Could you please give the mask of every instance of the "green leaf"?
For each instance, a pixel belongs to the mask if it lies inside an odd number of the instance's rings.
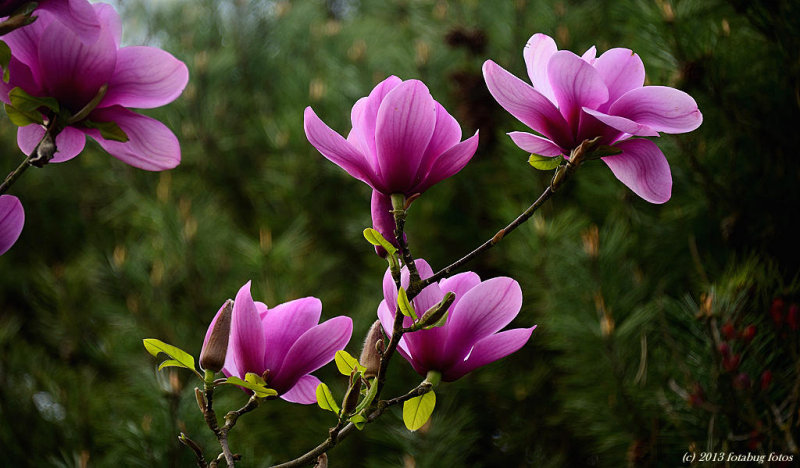
[[[30,112],[23,112],[8,104],[3,104],[10,121],[15,125],[21,127],[36,123],[41,124],[43,123],[43,119],[40,113],[36,111]]]
[[[186,368],[186,366],[180,362],[179,361],[170,359],[171,360],[166,360],[159,365],[158,369],[159,371],[166,367],[175,367]]]
[[[276,390],[268,388],[263,385],[253,383],[249,381],[245,381],[235,376],[231,376],[226,379],[224,383],[228,384],[237,385],[249,389],[253,391],[257,397],[277,396],[279,394]],[[246,378],[251,374],[247,373]]]
[[[126,133],[114,122],[96,122],[88,120],[83,120],[82,125],[88,128],[98,129],[100,132],[103,139],[121,142],[127,142],[129,139]]]
[[[397,249],[390,242],[385,239],[381,233],[376,230],[372,228],[368,228],[363,231],[364,238],[370,243],[375,246],[381,246],[387,251],[389,255],[393,255]]]
[[[353,357],[347,352],[343,350],[335,352],[335,363],[340,373],[346,376],[350,376],[355,368],[356,369],[363,374],[367,369],[359,363],[358,360]]]
[[[254,385],[266,387],[267,385],[263,378],[257,374],[248,372],[245,377],[245,381],[254,384]]]
[[[359,431],[363,429],[367,421],[365,417],[359,414],[356,414],[349,418],[350,423],[351,421]]]
[[[588,160],[598,159],[603,157],[616,155],[622,153],[622,150],[616,147],[608,145],[603,145],[598,147],[588,155]]]
[[[559,166],[563,160],[563,156],[548,157],[542,156],[535,154],[531,154],[528,161],[531,166],[539,170],[552,170]]]
[[[377,390],[378,386],[376,384],[377,378],[373,378],[370,382],[368,391],[365,397],[357,407],[356,406],[355,412],[358,413],[371,404],[377,394]]]
[[[341,411],[340,410],[329,389],[327,385],[321,382],[316,389],[316,395],[318,406],[324,410],[327,410],[337,414]]]
[[[54,112],[59,112],[60,107],[58,102],[56,99],[49,97],[38,97],[30,95],[20,87],[16,87],[10,91],[8,95],[12,106],[24,113],[36,111],[43,107],[47,108]]]
[[[401,287],[398,292],[398,296],[397,301],[400,312],[405,316],[412,317],[413,320],[417,321],[417,316],[413,307],[409,300],[405,289]]]
[[[196,372],[195,368],[194,359],[191,355],[180,349],[156,339],[144,339],[143,343],[147,351],[156,358],[161,353],[167,354],[171,358],[179,363],[183,366]]]
[[[434,392],[431,390],[429,392],[406,401],[403,406],[403,419],[406,427],[412,431],[416,431],[426,423],[434,410],[436,399]]]
[[[9,78],[9,65],[12,54],[10,49],[6,43],[0,40],[0,66],[3,70],[3,82],[8,82]]]

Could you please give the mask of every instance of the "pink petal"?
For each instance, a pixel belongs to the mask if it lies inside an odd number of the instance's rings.
[[[311,108],[307,107],[304,113],[304,125],[305,133],[310,143],[326,158],[343,169],[355,178],[373,186],[368,162],[365,157],[341,136],[320,120]]]
[[[15,30],[3,36],[2,40],[7,44],[12,51],[12,56],[33,71],[36,76],[40,75],[39,68],[39,45],[41,37],[46,27],[54,21],[53,15],[46,12],[40,12],[36,14],[37,20],[29,25]],[[12,82],[15,78],[11,75]]]
[[[293,403],[306,404],[312,404],[316,403],[316,388],[321,382],[318,378],[312,375],[305,375],[299,379],[295,385],[289,390],[281,395],[280,398]]]
[[[501,106],[515,117],[530,127],[553,141],[558,145],[566,148],[574,146],[570,128],[558,110],[548,98],[492,61],[488,59],[483,66],[483,73],[489,91]]]
[[[32,96],[45,96],[38,81],[34,76],[29,67],[17,59],[16,57],[12,56],[8,65],[9,75],[9,82],[7,83],[0,79],[0,101],[10,104],[10,100],[8,96],[9,92],[16,87],[20,87]],[[0,72],[2,72],[2,67],[0,67]]]
[[[506,277],[497,277],[485,281],[469,290],[461,299],[457,307],[452,308],[447,325],[448,329],[448,337],[446,347],[446,353],[449,359],[459,359],[466,355],[470,348],[479,340],[498,331],[511,322],[520,310],[522,302],[522,293],[519,284],[513,279]]]
[[[547,75],[547,65],[551,57],[558,49],[554,40],[550,37],[541,33],[536,33],[528,41],[523,51],[523,55],[526,65],[527,71],[534,88],[549,99],[552,103],[556,104],[556,100]]]
[[[460,142],[461,136],[461,130],[459,125],[455,119],[447,111],[442,105],[435,101],[436,110],[436,120],[434,131],[416,174],[415,180],[419,181],[426,177],[434,163],[444,152]]]
[[[604,107],[606,109],[618,99],[622,95],[629,91],[643,86],[645,78],[645,69],[640,57],[629,49],[619,48],[613,48],[602,54],[593,65],[602,78],[608,89],[609,93],[608,101]]]
[[[384,238],[396,246],[398,245],[394,232],[396,226],[392,212],[392,205],[390,197],[374,189],[371,198],[371,213],[373,228],[377,230]],[[380,256],[385,256],[386,252],[382,247],[376,246],[376,251]]]
[[[582,61],[583,60],[590,65],[595,65],[596,59],[596,48],[595,46],[591,46],[590,48],[586,50],[584,54],[581,57]]]
[[[17,197],[10,195],[0,195],[0,256],[8,251],[20,236],[24,223],[24,210],[21,203]]]
[[[439,182],[454,175],[464,168],[474,155],[477,149],[479,141],[479,136],[477,131],[473,136],[457,144],[446,151],[435,160],[430,170],[421,183],[411,192],[423,192]]]
[[[118,49],[121,42],[122,28],[121,19],[113,6],[105,3],[97,3],[92,5],[94,8],[94,12],[97,16],[97,20],[111,35]],[[71,2],[78,1],[84,1],[82,0],[70,0]]]
[[[583,111],[588,114],[597,119],[604,124],[621,132],[636,136],[659,136],[658,132],[649,126],[641,123],[636,122],[627,118],[614,115],[609,115],[599,111],[594,110],[584,107]]]
[[[691,131],[699,127],[702,122],[702,115],[694,99],[685,92],[670,87],[656,86],[647,86],[640,88],[634,89],[621,96],[609,109],[608,114],[624,117],[640,124],[647,125],[657,131],[668,133],[683,133]]]
[[[525,132],[510,132],[508,134],[516,145],[524,151],[542,156],[557,156],[567,152],[548,139]]]
[[[103,139],[98,130],[88,129],[83,131],[91,136],[111,155],[130,165],[144,170],[157,171],[174,168],[180,163],[181,156],[180,145],[176,137],[169,128],[159,121],[118,106],[97,109],[90,114],[89,119],[98,122],[114,122],[126,133],[129,140],[126,143]]]
[[[660,204],[666,202],[671,197],[672,179],[669,165],[665,157],[656,144],[649,140],[643,139],[632,139],[616,143],[614,146],[622,150],[621,154],[602,158],[618,179],[635,193],[648,202]]]
[[[433,134],[436,121],[436,104],[425,85],[417,80],[408,80],[398,85],[387,94],[380,106],[377,117],[375,135],[378,160],[382,176],[378,189],[385,193],[407,193],[415,184],[415,177],[423,156]]]
[[[294,344],[287,353],[283,364],[275,377],[270,379],[270,385],[280,392],[285,392],[292,388],[301,377],[318,369],[333,359],[336,351],[344,349],[350,339],[352,331],[352,320],[345,316],[338,316],[320,324],[305,332]]]
[[[85,143],[85,136],[81,131],[71,127],[65,127],[56,137],[56,145],[57,151],[50,163],[58,163],[66,161],[75,157],[84,149]],[[33,124],[19,128],[17,138],[19,147],[25,154],[30,155],[41,140],[45,133],[45,129],[40,124]]]
[[[456,296],[454,301],[450,308],[451,311],[458,303],[464,295],[468,291],[481,283],[480,276],[473,272],[463,272],[442,280],[439,283],[442,293],[453,292]]]
[[[321,301],[314,297],[307,297],[288,302],[272,308],[261,321],[264,332],[265,343],[264,356],[264,367],[273,371],[280,369],[286,355],[299,337],[319,323],[322,307]]]
[[[101,31],[101,26],[99,21],[91,4],[85,0],[51,0],[40,2],[39,9],[48,11],[54,14],[79,37],[83,42],[90,43],[96,40]]]
[[[232,360],[238,370],[243,374],[251,372],[261,375],[264,371],[263,359],[265,344],[265,338],[260,318],[250,292],[251,281],[241,287],[236,296],[232,313],[231,332],[228,350],[229,355],[232,354]]]
[[[107,83],[112,76],[116,62],[117,48],[111,35],[107,30],[102,30],[96,42],[87,43],[60,22],[54,21],[42,32],[38,51],[42,85],[48,96],[56,97],[61,104],[67,105],[74,112],[78,112],[96,96],[101,86]]]
[[[570,51],[557,51],[551,58],[548,64],[548,76],[559,106],[560,112],[573,129],[577,129],[581,107],[596,108],[608,100],[608,90],[599,73],[588,63]]]
[[[171,102],[179,96],[188,82],[188,70],[185,64],[167,52],[157,48],[141,47],[126,47],[119,50],[117,54],[116,68],[108,84],[108,91],[101,103],[100,107],[108,107],[114,105],[138,108],[152,108],[161,106]]]
[[[381,103],[389,92],[403,82],[397,77],[392,75],[381,82],[372,90],[368,96],[359,100],[353,108],[351,115],[353,130],[362,140],[365,149],[361,149],[362,153],[366,155],[370,158],[375,173],[380,173],[380,169],[378,165],[377,156],[378,152],[375,144],[376,124]]]
[[[516,329],[509,330],[497,333],[484,338],[477,342],[470,352],[468,358],[457,363],[445,371],[443,375],[443,380],[448,381],[453,381],[478,368],[502,358],[520,349],[529,339],[536,326],[530,328]]]

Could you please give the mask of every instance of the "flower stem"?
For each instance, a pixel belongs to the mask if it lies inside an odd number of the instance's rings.
[[[46,128],[45,133],[30,155],[26,157],[20,165],[6,177],[0,186],[0,195],[4,194],[11,187],[27,168],[33,165],[38,167],[42,167],[52,159],[57,150],[55,143],[55,138],[58,132],[55,122],[56,118],[51,118]]]

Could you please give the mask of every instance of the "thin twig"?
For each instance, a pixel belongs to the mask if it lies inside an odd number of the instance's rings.
[[[9,173],[0,186],[0,195],[4,194],[27,169],[31,164],[41,168],[52,159],[57,150],[55,143],[55,138],[58,132],[55,123],[55,117],[51,117],[46,129],[45,133],[30,155],[28,155],[16,169]]]

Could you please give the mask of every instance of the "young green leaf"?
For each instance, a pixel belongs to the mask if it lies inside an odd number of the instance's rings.
[[[155,357],[157,357],[159,353],[163,353],[179,363],[184,367],[192,370],[196,372],[194,363],[194,359],[191,355],[176,347],[165,343],[157,339],[144,339],[143,344],[148,352]]]
[[[431,390],[429,392],[406,401],[403,406],[403,419],[406,427],[412,431],[416,431],[426,423],[434,410],[436,399],[434,392]]]
[[[114,122],[96,122],[88,120],[83,120],[82,123],[85,127],[96,129],[100,131],[102,138],[109,140],[123,142],[127,142],[129,139],[126,133]]]
[[[363,374],[366,370],[366,368],[360,364],[357,360],[344,350],[340,350],[335,353],[335,363],[340,373],[346,376],[350,376],[353,370],[356,369]]]
[[[158,369],[159,371],[166,367],[175,367],[186,368],[186,366],[178,361],[177,360],[169,359],[170,360],[166,360],[159,365]]]
[[[266,387],[267,385],[263,378],[255,373],[251,373],[247,372],[245,376],[245,381],[250,383],[254,385]]]
[[[3,82],[8,82],[9,78],[9,65],[12,54],[10,49],[8,45],[4,42],[0,40],[0,66],[3,70]]]
[[[386,240],[380,232],[372,228],[368,228],[363,231],[364,238],[370,243],[375,246],[381,246],[387,251],[390,256],[394,254],[397,249],[390,242]]]
[[[349,418],[349,419],[359,431],[363,429],[367,421],[365,417],[359,414],[356,414]]]
[[[327,385],[321,382],[316,389],[316,395],[318,406],[324,410],[330,411],[336,414],[338,414],[340,410],[329,389]]]
[[[412,317],[413,320],[417,321],[417,316],[413,307],[409,300],[405,289],[401,287],[398,292],[397,302],[401,313],[406,316]]]
[[[549,157],[542,156],[535,154],[531,154],[528,161],[531,166],[539,170],[550,170],[554,169],[560,165],[563,160],[563,156]]]
[[[265,386],[246,381],[234,376],[231,376],[226,379],[224,383],[229,384],[240,386],[248,389],[253,391],[256,396],[259,397],[277,396],[278,392],[274,389],[266,388]]]
[[[40,113],[36,111],[23,112],[9,104],[4,104],[4,108],[11,122],[15,125],[21,127],[36,123],[41,124],[43,123],[43,119]]]
[[[8,94],[9,99],[12,106],[24,113],[35,111],[43,107],[47,108],[54,112],[58,112],[60,107],[58,102],[56,99],[49,97],[38,97],[30,95],[20,87],[14,87]]]

